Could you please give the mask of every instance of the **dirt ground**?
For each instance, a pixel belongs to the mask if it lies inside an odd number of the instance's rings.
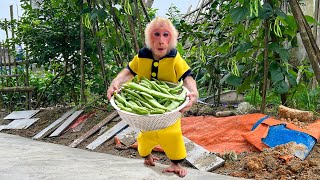
[[[313,179],[320,179],[320,143],[318,142],[314,147],[312,151],[307,158],[303,161],[295,157],[290,157],[286,160],[280,157],[287,155],[290,148],[290,144],[272,149],[267,149],[260,153],[242,153],[237,155],[232,153],[228,154],[219,154],[217,155],[226,160],[225,165],[213,171],[214,173],[250,179],[304,179],[308,180]],[[94,109],[88,109],[83,113],[88,113],[94,110],[95,114],[86,120],[81,129],[78,128],[79,131],[71,130],[66,131],[58,137],[46,137],[39,140],[41,141],[64,145],[68,146],[70,144],[84,133],[88,131],[111,113],[101,108],[96,108]],[[57,119],[70,108],[64,107],[52,107],[50,108],[44,108],[33,117],[41,118],[37,122],[28,128],[23,130],[2,130],[1,133],[15,134],[24,137],[31,138],[39,132],[48,126]],[[128,148],[121,149],[116,148],[114,138],[97,147],[94,151],[116,155],[131,158],[141,159],[141,164],[143,162],[136,149]],[[224,108],[213,109],[209,107],[203,109],[199,106],[196,106],[184,116],[205,115],[214,115],[216,111]],[[86,146],[98,137],[98,131],[78,145],[77,148],[85,149]],[[160,157],[160,163],[169,164],[169,161],[163,153],[155,152],[156,156]],[[10,112],[2,112],[0,115],[0,125],[8,124],[10,121],[2,119]],[[117,123],[117,121],[112,121],[107,124],[108,129]],[[186,162],[181,165],[188,167],[193,167]]]

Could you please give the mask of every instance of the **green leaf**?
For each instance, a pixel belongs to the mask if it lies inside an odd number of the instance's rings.
[[[249,89],[251,89],[251,86],[250,86],[252,82],[252,78],[250,77],[249,77],[245,79],[243,83],[239,86],[237,88],[237,93],[241,93]]]
[[[274,10],[277,15],[285,19],[286,17],[287,19],[287,15],[279,8],[277,8]]]
[[[224,43],[220,46],[218,46],[216,50],[221,53],[225,53],[229,51],[230,47],[229,48],[229,43],[227,42],[225,43]]]
[[[245,26],[242,24],[238,24],[240,25],[236,26],[234,30],[231,34],[233,36],[235,36],[241,34],[245,31]]]
[[[269,70],[271,75],[271,80],[274,82],[276,82],[284,80],[284,76],[281,70],[281,68],[278,63],[272,63],[270,66]]]
[[[285,21],[289,27],[293,30],[297,30],[298,29],[295,19],[292,15],[287,15],[287,18],[286,16]]]
[[[99,20],[102,22],[106,19],[107,19],[108,15],[106,11],[103,9],[99,9],[97,12]]]
[[[231,17],[234,22],[234,23],[238,23],[243,21],[249,14],[249,10],[245,7],[236,7],[238,8],[231,9],[230,13],[231,15]]]
[[[286,63],[288,63],[289,57],[290,56],[288,50],[281,48],[277,50],[277,52],[280,56],[281,60],[285,62]]]
[[[282,81],[278,81],[278,82],[274,84],[274,87],[277,93],[282,94],[283,94],[289,91],[289,87],[287,83],[283,80]]]
[[[296,76],[291,73],[295,73],[294,72],[290,73],[289,71],[287,74],[287,78],[289,82],[289,84],[293,86],[297,86]]]
[[[244,53],[245,52],[249,49],[252,48],[252,43],[251,42],[247,42],[243,44],[240,44],[239,51]]]
[[[281,47],[278,43],[274,42],[270,44],[269,43],[268,48],[269,50],[278,53],[282,61],[286,62],[287,63],[289,59],[289,55],[290,57],[288,50]]]
[[[320,25],[320,23],[315,20],[312,16],[306,15],[305,14],[305,18],[308,23]]]
[[[243,79],[243,78],[233,75],[231,75],[226,79],[226,83],[233,86],[238,87],[240,86]]]
[[[271,5],[268,3],[264,3],[266,4],[263,4],[261,9],[259,11],[259,15],[258,17],[262,19],[267,19],[271,18],[273,14],[273,10]]]
[[[179,43],[181,42],[177,43],[177,49],[181,56],[184,57],[185,52],[181,43]]]

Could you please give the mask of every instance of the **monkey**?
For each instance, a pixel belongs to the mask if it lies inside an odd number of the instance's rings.
[[[188,111],[197,100],[199,94],[197,88],[196,82],[193,77],[191,69],[185,60],[180,55],[176,48],[179,33],[170,20],[162,17],[157,17],[148,23],[145,29],[145,47],[141,48],[129,63],[112,81],[107,91],[107,98],[110,100],[114,91],[118,91],[122,84],[130,80],[136,75],[150,79],[154,78],[160,80],[176,83],[183,79],[183,84],[190,92],[186,95],[190,102],[179,112],[183,113]],[[181,117],[175,123],[163,129],[148,131],[141,130],[137,138],[139,155],[144,158],[144,164],[150,166],[155,166],[155,162],[159,160],[159,158],[152,155],[152,150],[156,145],[160,145],[163,149],[166,155],[171,162],[170,166],[164,169],[162,173],[174,173],[181,177],[186,176],[187,170],[180,165],[185,159],[187,155],[181,128]]]

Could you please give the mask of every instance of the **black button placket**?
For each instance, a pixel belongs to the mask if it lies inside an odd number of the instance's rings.
[[[151,74],[151,78],[159,79],[158,78],[158,73],[159,61],[155,60],[153,60],[152,65]]]

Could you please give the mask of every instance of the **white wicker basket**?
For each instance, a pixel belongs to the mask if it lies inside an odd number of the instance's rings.
[[[139,129],[148,131],[153,130],[157,130],[165,128],[173,124],[181,117],[182,113],[178,112],[187,105],[189,101],[189,98],[186,98],[185,102],[183,102],[180,106],[173,110],[169,112],[165,112],[164,114],[162,114],[140,115],[128,112],[122,110],[115,104],[114,99],[114,95],[110,100],[111,105],[116,109],[120,117],[131,126]],[[184,87],[187,91],[188,94],[190,92]]]

